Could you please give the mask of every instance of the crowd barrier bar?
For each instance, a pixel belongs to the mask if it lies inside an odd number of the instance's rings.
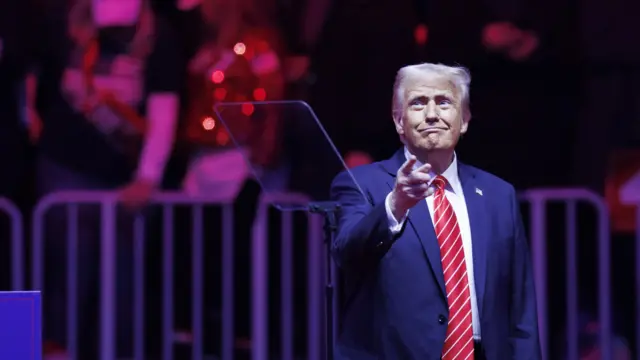
[[[636,317],[636,326],[635,343],[636,357],[640,357],[640,202],[635,205],[636,207],[635,244],[635,282],[636,280],[635,289],[635,295]]]
[[[527,201],[531,206],[530,222],[532,251],[534,267],[534,276],[536,287],[540,337],[543,359],[549,358],[548,347],[547,306],[548,302],[547,289],[547,210],[546,205],[551,202],[561,202],[566,205],[565,222],[567,226],[566,239],[566,286],[567,302],[566,307],[567,339],[567,360],[579,360],[578,340],[579,326],[577,238],[577,202],[585,202],[591,204],[597,212],[598,226],[598,299],[600,330],[599,344],[602,354],[602,360],[612,360],[611,260],[611,256],[609,212],[603,198],[593,192],[583,189],[558,189],[532,189],[521,194],[521,199]]]
[[[202,206],[207,205],[219,205],[223,207],[222,222],[223,229],[222,244],[222,340],[221,359],[228,360],[233,358],[234,327],[233,320],[234,309],[233,240],[233,199],[225,197],[215,198],[210,197],[196,198],[179,193],[163,193],[155,196],[152,202],[162,207],[163,284],[162,297],[162,339],[162,360],[173,360],[173,257],[165,255],[173,253],[173,205],[191,205],[192,209],[193,232],[193,259],[192,313],[193,341],[192,360],[203,359],[203,257],[204,250],[202,229],[203,221]],[[43,198],[34,209],[33,235],[33,284],[36,289],[44,289],[44,252],[45,214],[54,206],[62,205],[67,207],[68,232],[67,285],[68,349],[72,359],[77,358],[77,305],[75,300],[77,295],[77,247],[78,205],[86,204],[99,205],[101,210],[100,333],[100,360],[111,360],[115,358],[115,297],[116,215],[117,195],[112,192],[73,191],[53,193]],[[290,194],[273,194],[262,197],[254,225],[252,256],[254,262],[252,278],[252,316],[253,332],[252,341],[254,358],[268,359],[268,306],[267,255],[268,228],[267,209],[272,204],[278,202],[301,205],[308,205],[308,199],[300,195]],[[322,330],[322,219],[317,215],[309,215],[308,302],[308,360],[321,358]],[[293,212],[283,212],[281,245],[282,259],[281,269],[282,285],[282,359],[294,359],[293,299]],[[144,229],[144,216],[137,216],[134,225],[134,354],[136,359],[144,359]]]
[[[0,197],[0,211],[5,213],[9,217],[10,223],[11,249],[11,287],[13,291],[17,291],[24,290],[23,254],[23,242],[24,236],[23,232],[24,226],[22,214],[17,206],[12,202],[6,198]]]
[[[115,293],[116,215],[117,195],[112,192],[94,192],[74,191],[52,193],[41,200],[34,210],[33,225],[33,288],[44,289],[44,247],[45,215],[53,206],[62,205],[67,207],[69,227],[68,235],[67,284],[68,349],[72,359],[77,359],[77,306],[75,302],[77,291],[76,273],[78,205],[84,204],[101,205],[100,326],[100,360],[115,360]],[[203,358],[203,261],[202,210],[204,205],[221,205],[223,210],[223,229],[222,250],[223,254],[222,329],[222,359],[232,359],[233,353],[233,225],[233,199],[226,197],[193,197],[180,193],[159,193],[151,201],[162,207],[163,217],[162,245],[163,249],[162,269],[163,274],[162,307],[162,360],[169,360],[173,358],[174,335],[173,322],[173,205],[190,205],[193,209],[193,227],[200,231],[194,231],[193,252],[192,320],[193,332],[193,360]],[[134,353],[136,359],[144,359],[144,218],[139,214],[134,223],[134,324]]]

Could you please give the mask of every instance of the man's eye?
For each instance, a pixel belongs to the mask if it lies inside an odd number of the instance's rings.
[[[439,105],[450,105],[453,103],[448,99],[443,99],[439,101]]]

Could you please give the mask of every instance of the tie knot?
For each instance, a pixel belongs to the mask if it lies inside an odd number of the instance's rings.
[[[433,185],[435,186],[436,190],[444,190],[447,184],[447,180],[441,175],[437,175],[433,181]]]

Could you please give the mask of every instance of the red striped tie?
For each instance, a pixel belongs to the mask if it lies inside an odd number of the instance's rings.
[[[448,180],[439,175],[432,181],[436,189],[434,196],[434,227],[440,247],[441,258],[449,309],[449,318],[445,342],[442,354],[442,360],[474,360],[474,353],[471,302],[467,272],[460,229],[452,206],[445,196],[445,188]]]

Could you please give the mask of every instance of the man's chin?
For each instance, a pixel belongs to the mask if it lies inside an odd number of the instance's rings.
[[[451,150],[455,147],[455,145],[448,142],[442,141],[430,141],[425,143],[417,145],[417,148],[421,150],[421,151],[432,152],[450,151]]]

